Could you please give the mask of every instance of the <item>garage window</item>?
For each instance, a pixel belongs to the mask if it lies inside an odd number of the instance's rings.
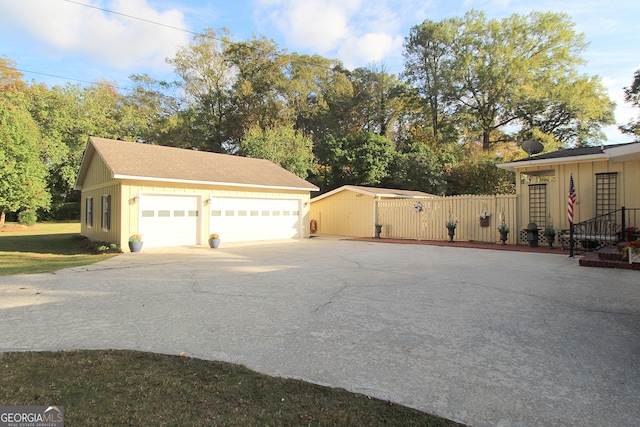
[[[86,203],[85,216],[85,223],[87,227],[92,227],[93,225],[93,198],[91,197],[87,197],[85,203]]]
[[[101,201],[101,226],[103,230],[110,230],[111,226],[111,195],[103,195]]]

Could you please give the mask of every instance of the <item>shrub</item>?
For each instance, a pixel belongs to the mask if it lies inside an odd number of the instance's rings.
[[[24,225],[28,226],[32,226],[36,223],[37,219],[37,216],[35,212],[31,210],[26,210],[19,213],[18,214],[18,223]]]

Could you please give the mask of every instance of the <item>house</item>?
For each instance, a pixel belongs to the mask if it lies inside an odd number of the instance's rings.
[[[358,237],[371,237],[375,235],[376,207],[376,201],[396,199],[427,199],[437,197],[433,195],[418,191],[380,188],[350,185],[345,185],[311,199],[311,212],[312,228],[317,228],[317,233]]]
[[[162,247],[206,244],[210,233],[218,233],[223,242],[300,238],[309,236],[309,210],[310,192],[319,190],[314,185],[267,160],[100,138],[90,137],[85,150],[75,186],[81,193],[81,212],[82,234],[94,240],[108,241],[126,247],[130,235],[141,234],[146,247]]]
[[[559,231],[570,229],[567,213],[570,178],[573,177],[577,197],[574,206],[574,224],[610,215],[606,220],[609,234],[618,231],[622,224],[640,226],[640,210],[633,208],[640,208],[640,142],[612,145],[566,149],[498,165],[502,168],[515,172],[516,176],[517,214],[517,224],[511,227],[512,231],[519,230],[519,243],[526,243],[526,233],[523,229],[530,223],[535,223],[542,229],[550,225]],[[605,232],[604,218],[598,223],[594,222],[590,234]],[[623,219],[620,213],[622,207],[630,208]]]

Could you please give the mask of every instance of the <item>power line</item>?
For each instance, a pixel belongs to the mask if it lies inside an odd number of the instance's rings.
[[[22,69],[18,68],[12,68],[15,70],[24,73],[40,75],[49,77],[58,78],[65,80],[69,80],[93,85],[102,86],[118,89],[125,90],[129,88],[124,88],[117,85],[110,84],[97,82],[93,82],[74,78],[35,71]]]
[[[92,5],[72,0],[64,0],[64,1],[78,5],[94,9],[113,14],[118,15],[132,19],[138,20],[149,23],[184,32],[194,35],[202,36],[202,34],[195,32],[182,28],[169,25],[143,18],[119,12],[113,11],[108,9],[102,8]]]
[[[109,13],[144,22],[187,33],[196,36],[207,38],[236,46],[240,45],[240,42],[235,42],[217,37],[208,34],[196,32],[182,28],[173,26],[148,19],[135,16],[99,7],[73,0],[64,0],[66,2],[102,11],[103,12]],[[332,70],[332,67],[298,59],[290,59],[290,62],[302,64],[325,69]],[[256,49],[251,46],[246,46],[252,48]]]
[[[207,38],[233,45],[240,45],[240,42],[235,42],[215,37],[209,34],[201,33],[170,25],[148,19],[135,16],[107,9],[73,0],[63,0],[63,1],[77,5],[124,17],[175,30],[201,37]],[[64,80],[100,86],[110,87],[121,90],[127,90],[131,88],[116,85],[85,80],[64,76],[24,69],[14,68],[16,70],[24,73],[33,74],[49,77],[58,78]],[[296,63],[325,69],[332,70],[332,66],[327,66],[323,64],[318,64],[313,62],[290,58],[290,63]],[[246,46],[252,48],[252,46]]]

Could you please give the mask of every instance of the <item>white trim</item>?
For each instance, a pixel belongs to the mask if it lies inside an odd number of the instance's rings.
[[[605,148],[605,153],[610,160],[615,163],[640,159],[640,144],[629,144],[623,146],[608,148],[610,149]]]
[[[537,160],[533,159],[525,161],[521,161],[497,164],[497,167],[515,172],[518,169],[526,167],[534,167],[575,163],[589,162],[597,160],[607,160],[607,156],[603,153],[579,156],[573,156],[548,159],[541,159]]]
[[[495,165],[500,168],[512,171],[525,167],[532,167],[563,164],[588,162],[600,160],[609,160],[615,163],[636,160],[640,159],[640,143],[631,143],[620,146],[612,147],[603,146],[603,152],[595,154],[585,155],[567,156],[555,158],[539,159],[532,158],[531,160],[510,162]]]
[[[321,200],[325,198],[333,195],[340,192],[347,190],[351,191],[355,193],[366,195],[371,197],[386,198],[413,199],[426,199],[438,197],[434,195],[409,195],[395,194],[383,192],[367,191],[352,185],[345,185],[340,187],[323,194],[315,197],[311,199],[311,203]],[[372,190],[376,190],[376,188],[372,188]]]
[[[206,181],[189,180],[181,179],[159,178],[135,176],[115,174],[113,179],[118,179],[140,181],[167,182],[176,183],[198,184],[205,185],[225,186],[236,187],[255,188],[288,190],[305,191],[319,191],[319,187],[296,187],[268,185],[254,184],[247,184],[226,182]]]

